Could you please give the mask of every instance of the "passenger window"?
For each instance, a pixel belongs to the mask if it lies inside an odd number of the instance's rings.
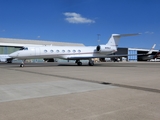
[[[51,50],[49,51],[52,53],[55,51]]]
[[[73,50],[74,54],[76,51],[77,50]]]
[[[59,50],[56,50],[57,53],[59,53]]]
[[[44,50],[45,54],[47,51],[48,50]]]
[[[68,50],[68,54],[69,53],[72,51]]]
[[[78,50],[79,54],[81,51],[82,50]]]
[[[65,51],[66,50],[62,50],[63,54]]]

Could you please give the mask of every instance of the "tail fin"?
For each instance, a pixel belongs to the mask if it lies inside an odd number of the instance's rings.
[[[113,47],[116,51],[117,50],[118,44],[120,37],[132,36],[139,35],[140,35],[140,33],[136,33],[134,34],[112,34],[112,35],[109,40],[107,44],[107,45],[112,46],[112,49]],[[114,48],[114,47],[115,47],[116,48]]]
[[[151,48],[147,54],[152,54],[153,51],[156,45],[155,43],[152,48]]]

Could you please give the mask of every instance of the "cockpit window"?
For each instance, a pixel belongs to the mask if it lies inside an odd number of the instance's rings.
[[[24,48],[23,47],[18,50],[23,50]]]
[[[28,50],[27,46],[26,48],[25,46],[23,50]]]
[[[28,50],[28,48],[27,47],[23,47],[18,50]]]

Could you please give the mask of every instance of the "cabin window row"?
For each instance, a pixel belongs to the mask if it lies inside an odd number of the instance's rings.
[[[68,51],[62,50],[63,51],[57,50],[55,52],[57,53],[62,52],[63,53],[67,52],[70,53],[72,51],[70,50],[66,50]],[[79,50],[75,51],[77,50],[72,50],[73,53],[77,53],[76,52],[80,53],[82,51],[80,50]],[[50,53],[53,53],[54,51],[54,50],[50,50]],[[43,51],[46,53],[49,51],[45,50]]]

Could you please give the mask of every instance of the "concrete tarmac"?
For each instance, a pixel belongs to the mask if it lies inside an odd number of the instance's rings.
[[[77,66],[73,63],[27,63],[24,68],[20,68],[18,63],[8,64],[4,63],[0,63],[0,120],[62,120],[133,120],[160,120],[160,73],[160,62],[130,62],[118,63],[108,62],[106,63],[96,63],[95,66],[88,66],[85,64],[82,66]]]

